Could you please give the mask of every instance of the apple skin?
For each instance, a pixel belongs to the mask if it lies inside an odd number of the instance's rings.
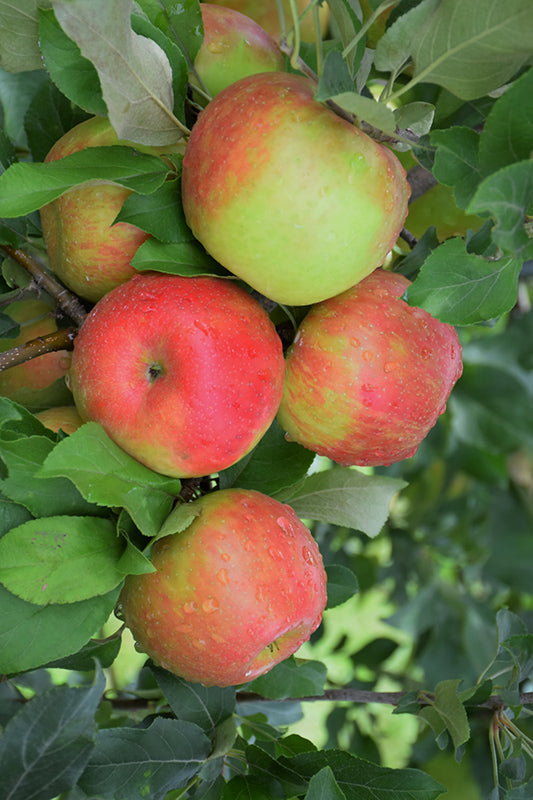
[[[346,290],[383,263],[403,227],[410,190],[403,167],[393,153],[313,99],[315,85],[305,77],[283,73],[268,73],[241,79],[218,94],[199,115],[186,148],[182,178],[182,200],[187,221],[194,234],[215,259],[255,289],[280,304],[309,305]]]
[[[136,226],[124,222],[113,223],[130,191],[118,185],[101,183],[97,185],[74,188],[40,209],[43,236],[48,253],[50,267],[64,284],[82,298],[95,302],[109,291],[127,280],[136,273],[130,262],[140,245],[150,236]],[[116,145],[129,145],[140,151],[158,155],[168,152],[182,152],[184,145],[180,142],[165,148],[150,148],[120,140],[107,118],[93,117],[75,126],[55,143],[45,158],[45,162],[57,160],[86,148]]]
[[[230,8],[207,3],[200,3],[204,30],[204,39],[194,63],[195,71],[212,98],[229,85],[246,76],[264,72],[285,71],[285,59],[276,42],[258,23],[241,13]],[[191,83],[196,84],[194,75],[191,75]]]
[[[103,297],[87,316],[76,338],[69,378],[76,406],[82,419],[97,421],[121,448],[155,471],[174,477],[198,477],[230,467],[254,447],[275,418],[283,387],[284,361],[281,342],[274,326],[259,303],[231,280],[211,277],[185,277],[155,273],[138,274]]]
[[[318,546],[311,534],[291,508],[270,497],[253,490],[227,489],[211,493],[189,505],[198,514],[186,530],[157,541],[152,549],[152,560],[157,572],[127,577],[121,595],[122,613],[140,648],[163,667],[186,680],[207,685],[228,686],[249,682],[295,652],[319,625],[326,602],[326,576]]]
[[[212,0],[213,4],[228,7],[246,15],[253,19],[277,41],[281,40],[281,32],[276,0]],[[313,15],[310,11],[303,20],[300,26],[300,34],[303,41],[315,41]],[[329,22],[330,12],[325,2],[319,9],[319,15],[322,35],[325,33]],[[288,29],[292,28],[292,18],[290,10],[290,0],[282,0],[286,23]],[[296,0],[297,11],[301,14],[309,4],[309,0]]]
[[[344,466],[354,465],[371,466],[388,465],[412,456],[444,410],[451,390],[462,373],[462,356],[460,343],[455,328],[437,320],[424,310],[409,305],[401,298],[410,282],[401,275],[378,269],[356,286],[336,297],[315,305],[300,324],[294,341],[287,354],[287,369],[283,396],[277,418],[288,437],[309,449]]]
[[[0,395],[10,398],[32,411],[37,411],[52,405],[71,402],[72,396],[65,381],[65,377],[69,369],[71,361],[71,354],[65,350],[46,353],[21,364],[14,366],[0,372]],[[0,351],[4,352],[31,340],[57,331],[54,301],[45,294],[38,296],[28,297],[12,302],[1,310],[20,324],[20,333],[16,338],[0,338]]]
[[[81,426],[83,422],[75,406],[57,406],[46,409],[35,414],[35,415],[42,423],[46,427],[55,432],[61,430],[67,434],[71,434]]]

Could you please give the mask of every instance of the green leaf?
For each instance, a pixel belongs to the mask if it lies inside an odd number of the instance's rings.
[[[100,671],[93,686],[78,688],[64,686],[56,687],[32,699],[9,721],[0,740],[0,769],[2,776],[2,791],[8,800],[48,800],[73,787],[82,773],[94,747],[95,726],[94,717],[105,687],[105,678]]]
[[[327,608],[332,608],[342,604],[352,597],[358,592],[358,580],[352,571],[348,568],[344,566],[336,564],[325,565],[327,576]]]
[[[8,531],[32,518],[31,514],[25,507],[6,498],[0,492],[0,538]]]
[[[177,3],[172,0],[138,0],[138,4],[153,24],[159,28],[165,35],[176,41],[186,58],[189,65],[192,65],[203,40],[203,24],[200,6],[198,0],[187,0]]]
[[[175,507],[164,522],[157,534],[157,540],[166,536],[178,534],[186,530],[194,520],[194,519],[200,515],[200,511],[194,503],[185,503],[181,502]]]
[[[329,800],[345,800],[346,796],[339,786],[332,771],[331,767],[326,766],[313,776],[309,783],[309,788],[305,796],[304,800],[324,800],[325,797]]]
[[[352,91],[334,95],[330,99],[342,108],[377,128],[391,135],[395,134],[396,124],[394,113],[388,106],[375,100]]]
[[[0,5],[0,66],[11,72],[19,72],[42,69],[42,64],[38,37],[37,0],[19,0],[15,3],[4,0]],[[43,7],[49,4],[40,0],[39,5]]]
[[[458,695],[458,688],[462,679],[452,679],[439,682],[435,688],[434,698],[431,699],[431,708],[438,716],[451,737],[455,750],[470,738],[470,728],[467,715],[462,701]],[[425,718],[428,709],[422,709],[419,716]]]
[[[226,270],[211,257],[196,240],[173,242],[161,242],[151,238],[143,243],[137,250],[131,262],[132,266],[139,271],[150,270],[187,276],[216,274],[224,276],[228,274]]]
[[[525,227],[525,218],[533,202],[533,162],[529,160],[515,163],[501,169],[482,181],[467,207],[467,212],[475,214],[489,214],[498,221],[493,231],[493,239],[505,253],[510,253],[523,260],[533,259],[533,235]]]
[[[146,196],[134,193],[127,197],[117,217],[114,222],[127,222],[136,226],[156,237],[160,242],[188,242],[193,239],[193,235],[185,220],[179,189],[179,182],[170,179],[154,192]]]
[[[105,668],[111,667],[117,657],[121,647],[121,637],[117,636],[108,640],[92,639],[77,652],[72,655],[52,661],[45,665],[48,668],[56,668],[81,672],[89,672],[93,670],[97,661],[101,668]]]
[[[97,423],[86,423],[68,437],[57,444],[44,463],[39,475],[43,477],[67,476],[76,485],[83,497],[91,502],[104,506],[125,508],[141,531],[148,536],[155,536],[170,512],[175,496],[179,493],[181,485],[179,480],[158,474],[133,459],[114,443]]]
[[[388,518],[390,502],[394,494],[406,485],[403,480],[373,475],[366,475],[352,468],[334,467],[325,471],[312,474],[301,483],[296,492],[285,500],[302,519],[314,519],[359,530],[371,537],[377,536]]]
[[[38,473],[47,457],[54,450],[54,442],[46,435],[15,439],[11,441],[5,441],[6,431],[4,429],[1,447],[2,459],[7,467],[8,475],[0,484],[0,489],[6,497],[25,506],[35,517],[46,517],[62,514],[70,514],[81,515],[99,513],[97,508],[86,501],[67,477],[41,477]]]
[[[411,53],[415,65],[414,82],[434,83],[445,88],[464,100],[471,100],[485,95],[506,83],[531,57],[531,30],[533,26],[533,7],[529,0],[508,0],[504,3],[495,2],[487,5],[486,0],[441,0],[423,26],[416,30]]]
[[[423,308],[439,320],[454,325],[468,325],[496,318],[510,310],[516,302],[518,278],[522,264],[518,259],[504,257],[497,261],[492,261],[467,252],[464,241],[458,236],[446,241],[431,253],[422,267],[416,280],[408,287],[406,295],[409,304]]]
[[[325,101],[337,95],[345,93],[350,93],[354,91],[354,82],[347,64],[341,53],[337,50],[331,50],[326,57],[320,77],[317,91],[315,94],[315,99],[321,102]]]
[[[422,0],[416,7],[410,9],[399,17],[385,32],[376,45],[374,63],[377,70],[396,74],[406,63],[410,58],[415,46],[415,40],[419,35],[422,28],[431,17],[438,7],[440,0]]]
[[[0,581],[12,593],[31,603],[44,606],[50,603],[70,603],[88,599],[93,596],[106,594],[120,584],[125,575],[116,567],[124,548],[111,520],[92,517],[61,516],[31,520],[10,531],[0,539]]]
[[[103,99],[97,71],[92,63],[81,55],[79,48],[75,42],[63,31],[56,18],[53,10],[47,10],[39,9],[38,28],[40,46],[47,70],[54,83],[68,99],[91,114],[107,116],[107,107]]]
[[[14,74],[0,69],[0,102],[2,106],[3,114],[2,126],[5,134],[15,143],[24,143],[24,117],[33,97],[49,80],[45,71],[40,67],[30,72],[18,73]],[[0,21],[0,32],[4,31]]]
[[[168,791],[184,787],[201,768],[211,749],[211,743],[198,726],[185,721],[157,718],[147,729],[123,728],[100,730],[96,738],[96,747],[78,784],[86,794],[105,800],[115,800],[118,796],[134,800],[162,800]]]
[[[27,214],[56,199],[71,188],[87,182],[113,182],[137,192],[149,194],[159,188],[166,180],[168,169],[159,157],[138,153],[129,146],[115,146],[87,148],[55,161],[46,163],[31,163],[21,162],[14,164],[0,176],[0,216],[10,218]]]
[[[138,575],[150,573],[156,571],[151,561],[134,545],[126,538],[126,548],[117,562],[116,567],[123,575],[132,574]]]
[[[474,194],[481,179],[478,163],[479,134],[469,128],[457,126],[446,130],[434,131],[430,137],[431,144],[437,147],[432,172],[437,180],[445,185],[453,187],[457,205],[461,208],[466,208]]]
[[[495,103],[484,124],[479,144],[479,166],[483,175],[487,176],[517,161],[524,161],[529,158],[533,139],[533,69],[529,69],[525,74],[515,81]]]
[[[118,597],[119,589],[114,590],[106,595],[71,604],[39,606],[21,600],[0,585],[0,674],[13,674],[36,668],[51,661],[77,652],[104,623],[112,611]]]
[[[151,663],[150,668],[166,700],[176,715],[178,719],[193,723],[203,730],[206,735],[213,739],[218,726],[233,715],[235,709],[236,695],[234,687],[207,687],[200,684],[188,682]]]
[[[433,122],[435,111],[435,107],[430,103],[418,101],[405,104],[394,111],[395,124],[398,129],[409,131],[419,136],[423,136],[429,132]]]
[[[297,444],[286,439],[283,431],[275,419],[267,432],[253,450],[236,464],[220,473],[220,488],[229,488],[233,486],[248,489],[254,489],[269,494],[274,494],[298,483],[307,473],[315,457],[314,454]]]
[[[92,62],[98,73],[110,120],[119,137],[143,144],[159,146],[175,143],[181,136],[181,131],[173,114],[172,74],[168,58],[162,48],[151,39],[136,34],[131,27],[132,0],[116,0],[112,4],[105,0],[54,0],[54,11],[61,26],[70,38],[78,45],[83,56]]]
[[[309,660],[308,661],[297,659],[292,656],[273,667],[268,673],[255,679],[246,686],[246,690],[255,692],[262,696],[270,699],[297,698],[309,696],[318,696],[324,694],[324,686],[327,676],[327,667],[319,661]]]

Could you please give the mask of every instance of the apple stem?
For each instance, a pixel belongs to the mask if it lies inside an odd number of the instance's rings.
[[[74,340],[77,334],[77,329],[73,327],[62,329],[46,335],[41,336],[15,347],[0,354],[0,371],[7,369],[30,360],[41,355],[51,352],[63,350],[72,350]]]
[[[301,39],[300,38],[300,30],[299,15],[296,6],[296,0],[290,0],[290,7],[293,25],[293,28],[291,32],[291,37],[293,40],[293,46],[290,58],[291,67],[296,70],[299,68],[299,55]]]
[[[58,305],[64,313],[68,316],[80,327],[88,313],[82,305],[78,297],[70,292],[54,278],[49,274],[45,270],[35,259],[19,248],[15,248],[9,245],[0,245],[2,249],[28,271],[39,288],[43,289],[55,299]]]

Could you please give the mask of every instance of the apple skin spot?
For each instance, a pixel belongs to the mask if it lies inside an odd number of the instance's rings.
[[[402,276],[379,269],[350,290],[313,306],[299,327],[298,334],[287,354],[287,367],[283,396],[278,414],[278,421],[290,439],[344,466],[354,465],[369,466],[387,465],[411,457],[443,411],[453,387],[462,373],[461,347],[455,328],[437,320],[424,310],[410,306],[401,298],[410,282]]]
[[[230,467],[254,447],[273,421],[281,398],[285,366],[281,342],[270,319],[258,302],[231,280],[209,277],[184,278],[180,276],[147,273],[137,275],[105,296],[88,315],[76,339],[69,377],[75,403],[82,418],[100,423],[112,439],[129,454],[156,471],[173,477],[199,477]]]
[[[319,625],[326,602],[326,576],[318,546],[310,532],[291,509],[272,498],[252,490],[230,489],[216,491],[193,502],[200,512],[184,532],[163,538],[154,544],[152,560],[157,572],[127,577],[121,596],[122,612],[140,648],[173,673],[190,681],[219,686],[238,685],[264,673],[296,651]],[[231,555],[230,561],[221,562],[221,546]],[[220,563],[225,564],[222,580]],[[221,530],[224,534],[223,546],[220,538]],[[245,546],[253,540],[253,548]]]

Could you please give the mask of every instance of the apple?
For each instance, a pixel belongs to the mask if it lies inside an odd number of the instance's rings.
[[[71,405],[57,406],[42,410],[35,415],[46,427],[55,432],[62,430],[64,433],[71,434],[81,426],[83,422],[75,406]]]
[[[280,304],[309,305],[344,291],[382,264],[396,241],[405,220],[410,189],[403,168],[394,154],[314,99],[315,85],[310,79],[294,74],[272,72],[241,79],[219,93],[200,114],[185,149],[182,179],[182,197],[185,216],[195,236],[216,260],[259,292]]]
[[[317,304],[306,315],[287,354],[287,367],[283,397],[277,419],[290,439],[342,465],[388,465],[412,456],[444,410],[451,391],[462,372],[461,346],[455,328],[436,319],[420,308],[410,306],[401,298],[410,283],[404,276],[378,269],[357,285],[336,297]]]
[[[43,409],[51,405],[72,402],[72,396],[65,382],[65,377],[70,367],[71,355],[68,351],[62,350],[43,354],[25,362],[0,371],[0,395],[7,397],[34,411]],[[43,293],[14,301],[3,308],[2,312],[10,317],[20,325],[20,334],[12,338],[0,338],[0,351],[4,352],[38,337],[53,333],[58,329],[55,314],[55,302],[47,295]]]
[[[226,489],[206,495],[190,504],[190,510],[197,515],[185,531],[158,540],[153,546],[152,559],[156,572],[127,576],[121,595],[121,606],[125,620],[140,648],[164,668],[187,680],[208,685],[229,686],[251,681],[294,653],[319,625],[326,602],[326,576],[318,546],[309,531],[290,507],[255,490]]]
[[[241,13],[230,8],[207,3],[200,3],[204,30],[204,39],[194,62],[195,71],[201,82],[212,97],[219,93],[225,87],[246,76],[258,73],[285,70],[285,59],[276,42],[258,23]],[[198,85],[194,73],[190,77],[192,85]]]
[[[41,208],[40,213],[44,240],[48,253],[49,265],[63,283],[79,296],[94,302],[116,286],[129,279],[135,272],[131,260],[140,245],[148,238],[148,234],[132,224],[121,222],[113,224],[126,198],[131,194],[130,190],[112,183],[100,183],[69,190],[56,200]],[[136,149],[155,154],[183,151],[183,144],[179,142],[167,148],[147,148],[120,140],[107,118],[93,117],[75,126],[55,143],[45,158],[45,162],[54,161],[86,148],[116,145],[131,145]]]
[[[155,471],[174,477],[199,477],[227,468],[248,453],[265,433],[275,417],[283,388],[284,361],[281,340],[262,305],[232,280],[210,276],[188,277],[157,273],[138,274],[103,297],[90,312],[76,337],[69,379],[76,406],[82,419],[97,421],[121,448]]]
[[[213,4],[225,6],[243,13],[257,22],[275,39],[279,41],[282,34],[277,3],[273,0],[210,0]],[[310,11],[304,18],[300,25],[300,34],[303,41],[314,41],[315,37],[313,15]],[[325,34],[329,21],[330,11],[324,2],[319,9],[319,16],[322,35]],[[292,21],[290,0],[281,0],[288,32],[292,29]],[[296,0],[296,7],[299,15],[309,6],[309,0]]]

